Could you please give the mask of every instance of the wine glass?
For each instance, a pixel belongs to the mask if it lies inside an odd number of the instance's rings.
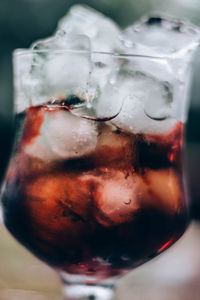
[[[186,60],[172,60],[166,57],[159,57],[139,55],[122,55],[95,52],[62,50],[25,50],[21,49],[14,52],[15,79],[16,133],[15,144],[2,191],[2,202],[4,223],[13,236],[31,252],[54,269],[62,280],[66,297],[77,299],[85,298],[103,300],[111,299],[115,285],[122,276],[161,253],[177,241],[187,228],[187,203],[184,180],[183,161],[184,128],[187,114],[188,89],[190,81],[191,63]],[[182,80],[178,77],[181,72]]]

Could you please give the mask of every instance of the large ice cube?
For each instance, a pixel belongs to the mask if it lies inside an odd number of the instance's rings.
[[[142,19],[124,30],[121,36],[121,40],[124,47],[124,52],[129,53],[150,56],[162,57],[166,60],[160,60],[160,64],[155,64],[151,59],[146,59],[146,63],[142,63],[138,60],[137,65],[140,70],[157,77],[163,80],[167,80],[173,86],[174,100],[176,107],[176,115],[179,120],[185,121],[187,115],[188,101],[188,95],[191,79],[191,60],[193,57],[195,51],[199,45],[200,37],[200,29],[193,25],[171,17],[163,16],[154,15],[150,16],[144,17]]]
[[[144,17],[141,20],[126,28],[121,36],[121,40],[126,48],[126,52],[136,53],[146,55],[157,55],[159,56],[174,55],[174,57],[178,57],[180,55],[184,55],[188,52],[194,49],[199,45],[200,33],[200,29],[186,22],[181,21],[171,17],[160,16],[156,15]]]
[[[98,185],[94,186],[93,197],[96,208],[96,217],[98,222],[107,227],[108,226],[118,225],[122,223],[134,221],[141,209],[147,208],[149,207],[158,211],[174,214],[180,207],[180,202],[183,196],[178,176],[173,169],[162,170],[145,170],[145,174],[144,176],[146,180],[141,176],[134,173],[126,177],[123,172],[114,170],[107,175],[102,176],[99,180]]]
[[[75,34],[82,34],[87,35],[90,39],[93,52],[94,51],[112,52],[119,48],[120,43],[118,38],[120,31],[118,26],[111,20],[95,10],[85,5],[74,5],[67,14],[67,15],[62,18],[57,27],[62,29],[68,33]]]
[[[112,72],[113,66],[113,61],[112,56],[91,53],[91,50],[110,52],[118,50],[121,44],[118,37],[120,32],[118,26],[112,21],[98,12],[86,6],[78,5],[74,5],[70,10],[68,14],[59,22],[58,29],[53,37],[37,41],[31,47],[32,52],[27,55],[27,62],[25,62],[26,56],[15,55],[16,76],[20,77],[20,82],[16,78],[17,94],[17,107],[18,111],[22,111],[30,105],[37,105],[45,103],[50,99],[56,99],[63,98],[71,94],[80,95],[91,100],[98,96],[107,81],[107,77]],[[21,71],[21,65],[26,63],[26,68]]]
[[[93,121],[85,120],[77,117],[71,114],[70,112],[62,110],[54,111],[48,110],[50,111],[43,110],[44,120],[40,129],[40,135],[31,143],[25,146],[25,151],[30,155],[41,159],[47,161],[51,160],[55,160],[77,158],[89,154],[95,150],[97,142],[97,137],[98,133],[95,125]]]
[[[99,52],[115,52],[120,53],[121,44],[119,38],[120,30],[118,26],[110,19],[106,17],[102,14],[91,8],[85,5],[74,5],[67,14],[67,15],[62,18],[58,25],[58,28],[61,29],[70,34],[79,34],[86,35],[90,39],[91,45],[91,50]],[[104,87],[108,77],[114,68],[115,68],[114,63],[112,56],[95,53],[91,53],[92,57],[93,67],[91,75],[91,85],[95,86],[95,95],[101,92]]]
[[[98,222],[104,226],[109,226],[118,225],[122,223],[129,222],[133,220],[138,212],[139,206],[138,200],[140,196],[141,192],[141,177],[136,175],[131,175],[126,178],[125,174],[123,172],[114,170],[114,171],[109,172],[109,175],[105,175],[100,178],[98,185],[94,186],[93,196],[94,202],[96,206],[96,217]]]
[[[56,35],[50,38],[39,41],[33,44],[32,49],[38,51],[34,53],[30,74],[31,79],[35,82],[33,91],[32,92],[32,99],[34,99],[34,105],[38,98],[41,104],[41,98],[45,97],[43,102],[47,102],[48,98],[51,97],[59,98],[59,96],[65,96],[71,94],[75,94],[83,92],[87,87],[88,80],[91,69],[91,61],[89,52],[79,53],[79,51],[84,50],[90,51],[90,42],[87,36],[67,34],[63,31],[59,31]]]
[[[126,73],[124,70],[119,73],[114,82],[108,82],[97,104],[97,114],[100,116],[106,115],[108,111],[110,115],[114,114],[117,109],[119,113],[111,122],[123,130],[135,133],[163,133],[169,131],[175,123],[174,114],[173,89],[168,82],[162,81],[154,77],[151,77],[146,74],[133,70]]]

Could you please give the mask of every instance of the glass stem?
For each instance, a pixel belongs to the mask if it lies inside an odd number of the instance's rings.
[[[75,284],[68,283],[64,285],[64,299],[67,300],[83,299],[86,300],[111,300],[113,295],[114,287],[115,286],[99,285],[89,285],[79,284],[75,283]]]

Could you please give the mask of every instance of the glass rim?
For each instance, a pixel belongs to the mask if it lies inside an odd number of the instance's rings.
[[[45,49],[39,50],[20,48],[18,48],[13,51],[13,55],[14,57],[17,56],[30,55],[36,53],[47,53],[62,54],[62,53],[86,55],[99,55],[108,56],[119,59],[130,58],[139,58],[144,59],[144,58],[148,59],[159,60],[164,60],[169,59],[169,55],[159,56],[154,55],[136,54],[111,52],[97,51],[82,50],[68,49]]]

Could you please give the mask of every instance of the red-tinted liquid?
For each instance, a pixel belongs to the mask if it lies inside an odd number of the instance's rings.
[[[186,222],[186,208],[182,177],[182,153],[183,123],[177,122],[169,133],[161,135],[154,135],[132,134],[118,129],[109,122],[100,122],[95,126],[98,131],[96,144],[93,150],[81,156],[58,159],[38,155],[39,151],[45,151],[44,145],[36,139],[43,135],[41,127],[46,116],[53,119],[55,114],[62,113],[71,114],[61,108],[32,107],[23,115],[17,117],[23,121],[22,132],[16,146],[16,151],[10,163],[5,182],[3,197],[4,220],[7,227],[16,238],[42,260],[57,269],[69,273],[95,276],[97,280],[118,275],[141,264],[157,255],[176,241],[185,230]],[[33,153],[26,150],[36,144]]]

